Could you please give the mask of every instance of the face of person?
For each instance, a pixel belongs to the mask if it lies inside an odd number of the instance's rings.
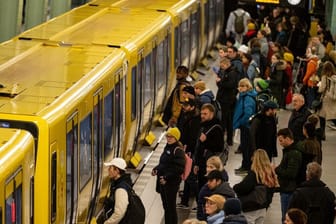
[[[201,110],[201,121],[203,122],[212,120],[214,115],[213,112],[212,113],[209,109],[205,108],[206,109]]]
[[[227,56],[227,52],[226,52],[222,49],[220,49],[218,53],[220,58],[223,58]]]
[[[290,138],[286,137],[286,138],[283,136],[278,136],[278,139],[279,143],[282,147],[286,147],[290,145],[291,141],[290,142]]]
[[[290,218],[288,215],[289,214],[286,214],[284,222],[284,224],[294,224],[294,223]]]
[[[301,97],[297,96],[293,96],[292,102],[293,108],[297,111],[304,105],[304,101]]]
[[[167,143],[167,144],[171,145],[169,144],[173,144],[178,141],[175,139],[176,138],[170,135],[166,135]]]
[[[196,97],[194,95],[189,93],[185,91],[182,91],[182,96],[184,99],[188,99],[186,98],[190,99],[194,99]]]
[[[220,68],[224,70],[225,70],[230,67],[230,63],[221,62],[220,64]]]
[[[239,92],[247,92],[248,90],[248,86],[244,84],[239,84],[238,89]]]
[[[214,170],[216,170],[216,167],[212,164],[207,164],[206,167],[206,172],[207,174]]]
[[[176,79],[178,80],[184,77],[184,74],[180,73],[176,73]]]
[[[108,173],[110,178],[114,180],[116,179],[119,173],[119,172],[118,168],[117,168],[113,166],[109,166],[108,169]]]
[[[271,63],[274,64],[278,62],[279,61],[277,57],[274,55],[271,57]]]
[[[210,190],[212,190],[216,188],[217,184],[217,180],[215,179],[211,179],[207,181],[207,184]]]
[[[196,95],[200,95],[202,91],[200,88],[196,87],[194,88],[195,92]]]
[[[237,54],[238,53],[233,50],[234,49],[229,48],[228,51],[228,57],[231,59],[236,58]]]
[[[206,214],[211,215],[215,214],[217,211],[218,210],[217,205],[216,203],[210,200],[206,200],[205,206]]]

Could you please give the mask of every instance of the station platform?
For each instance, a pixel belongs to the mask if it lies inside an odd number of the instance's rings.
[[[151,171],[158,163],[161,154],[166,143],[164,136],[165,127],[161,127],[155,130],[155,135],[161,139],[156,148],[146,160],[146,164],[136,181],[134,187],[135,191],[139,194],[144,203],[146,210],[146,224],[164,224],[163,214],[164,214],[160,195],[155,191],[156,177],[151,176]],[[336,160],[336,130],[326,127],[326,139],[322,144],[323,157],[322,166],[322,179],[333,192],[336,192],[336,173],[334,172]],[[232,186],[242,180],[243,176],[234,174],[234,169],[240,167],[242,158],[241,154],[235,154],[234,152],[237,148],[239,144],[235,143],[230,150],[228,162],[225,168],[228,172],[230,185]],[[270,224],[281,224],[281,210],[279,193],[275,193],[272,203],[267,212],[265,223]],[[191,204],[189,209],[177,209],[178,213],[178,218],[179,224],[189,218],[195,218],[197,214],[191,210],[196,206],[195,198]],[[289,117],[291,112],[290,109],[286,110],[278,110],[278,129],[287,127]],[[205,81],[210,88],[216,93],[215,74],[210,71],[201,71],[206,75],[198,77]],[[274,163],[278,165],[282,157],[282,148],[278,143],[278,157],[274,159]],[[177,203],[180,203],[180,198],[177,198]]]

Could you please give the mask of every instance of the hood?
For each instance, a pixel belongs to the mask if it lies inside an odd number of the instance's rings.
[[[232,198],[236,197],[236,195],[234,191],[228,182],[223,182],[213,190],[213,194],[218,194],[222,195],[226,198]]]
[[[287,66],[287,65],[286,61],[282,60],[280,60],[276,65],[276,69],[279,70],[285,70]]]

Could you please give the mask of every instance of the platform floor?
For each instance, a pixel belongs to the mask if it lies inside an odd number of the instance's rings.
[[[146,224],[156,224],[160,223],[164,224],[163,217],[163,210],[160,195],[155,192],[155,185],[156,177],[151,177],[151,171],[157,164],[165,143],[165,138],[161,138],[163,139],[147,161],[146,165],[141,173],[134,186],[135,191],[139,194],[143,201],[146,208]],[[322,179],[334,193],[336,190],[336,175],[335,171],[336,155],[336,131],[327,127],[326,132],[326,141],[323,141],[323,157],[322,166],[323,170]],[[241,180],[243,176],[238,176],[234,174],[234,169],[239,167],[241,163],[241,154],[233,154],[238,145],[235,143],[231,148],[228,162],[225,168],[228,172],[229,176],[229,182],[232,186]],[[274,196],[273,201],[270,208],[267,212],[267,216],[265,224],[281,224],[281,214],[279,194],[277,192]],[[279,120],[278,129],[287,127],[288,119],[290,114],[290,110],[280,110],[278,113]],[[207,75],[198,77],[206,82],[215,93],[216,89],[214,78],[214,74],[210,70],[206,71],[202,71]],[[188,218],[195,218],[195,213],[191,212],[191,210],[182,209],[178,209],[179,224]],[[278,153],[279,157],[275,159],[276,166],[280,162],[282,155],[281,147],[278,144]],[[158,138],[162,137],[164,129],[162,128],[157,128],[154,133]],[[191,207],[196,207],[195,201]],[[179,197],[176,201],[179,202]]]

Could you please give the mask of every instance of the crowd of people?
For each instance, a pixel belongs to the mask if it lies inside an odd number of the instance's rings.
[[[289,9],[277,7],[270,10],[261,5],[258,9],[258,18],[251,18],[249,12],[239,8],[231,13],[226,24],[224,46],[218,50],[219,56],[212,69],[218,89],[217,93],[212,92],[201,79],[193,84],[188,79],[189,69],[181,64],[176,70],[176,85],[171,94],[164,109],[162,120],[168,127],[166,134],[167,143],[157,165],[152,171],[152,176],[157,176],[156,191],[160,194],[163,206],[165,224],[178,224],[177,209],[192,209],[189,204],[192,195],[196,197],[197,204],[196,213],[197,219],[184,221],[185,224],[204,223],[212,224],[235,223],[263,224],[275,193],[280,193],[281,215],[281,222],[288,224],[332,224],[335,216],[335,195],[321,179],[323,158],[322,141],[326,140],[325,132],[326,122],[330,120],[332,125],[336,125],[336,52],[332,36],[320,20],[316,36],[309,37],[309,24],[305,18]],[[225,160],[219,156],[226,146],[233,146],[235,130],[240,130],[240,143],[236,152],[242,154],[241,166],[234,170],[236,175],[244,175],[242,181],[231,187],[228,174],[225,169]],[[125,212],[127,204],[120,202],[119,198],[127,198],[126,190],[113,188],[115,192],[114,212],[106,223],[118,223],[111,220],[120,220]],[[108,164],[112,179],[117,182],[128,178],[124,172],[126,165],[121,161]],[[277,111],[288,108],[288,104],[293,105],[287,128],[277,129]],[[176,201],[186,164],[186,153],[193,159],[191,172],[184,181],[180,203]],[[277,140],[282,148],[282,157],[279,164],[272,163],[272,159],[278,156]],[[216,101],[220,104],[221,117],[215,116],[219,109],[214,106]]]

